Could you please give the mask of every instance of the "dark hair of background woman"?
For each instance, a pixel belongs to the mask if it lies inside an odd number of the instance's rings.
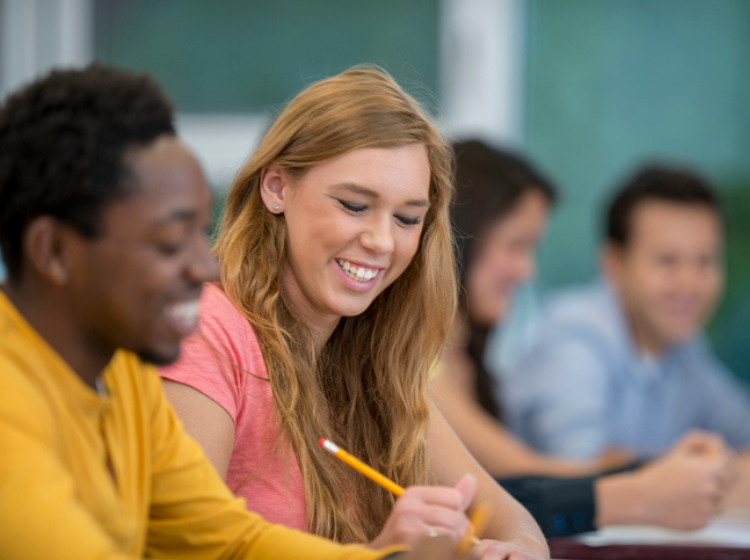
[[[500,408],[495,396],[493,376],[485,369],[483,356],[490,327],[476,324],[467,314],[466,295],[466,272],[488,228],[509,215],[518,205],[525,194],[533,189],[541,192],[552,206],[557,198],[556,191],[549,181],[528,163],[513,153],[495,148],[476,140],[468,140],[452,144],[456,155],[456,194],[451,209],[451,218],[457,242],[457,256],[460,278],[460,312],[464,314],[469,330],[468,354],[474,363],[476,374],[476,392],[480,405],[496,418],[500,417]]]

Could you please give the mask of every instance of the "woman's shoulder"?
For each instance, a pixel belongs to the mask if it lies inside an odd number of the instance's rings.
[[[206,285],[199,300],[198,330],[182,341],[179,358],[175,363],[158,369],[162,378],[189,386],[204,394],[224,408],[236,424],[243,415],[243,411],[247,404],[247,395],[256,393],[262,389],[262,379],[267,377],[264,363],[257,341],[248,321],[241,312],[229,299],[220,286]]]
[[[199,309],[198,330],[182,343],[185,355],[211,354],[215,360],[217,356],[221,356],[223,361],[227,360],[240,370],[247,370],[260,377],[266,377],[265,365],[257,338],[249,321],[241,311],[230,299],[219,284],[206,284],[199,300]]]
[[[218,321],[228,321],[233,323],[246,322],[246,320],[240,311],[231,300],[220,284],[205,283],[199,300],[200,318]]]
[[[220,331],[222,338],[228,338],[232,341],[240,342],[244,345],[249,343],[257,346],[257,339],[251,324],[242,312],[231,300],[220,285],[214,284],[205,284],[202,294],[199,300],[199,325],[202,332],[212,338],[211,333],[215,334]]]

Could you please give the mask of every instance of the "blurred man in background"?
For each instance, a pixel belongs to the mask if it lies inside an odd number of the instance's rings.
[[[613,200],[607,217],[607,239],[601,255],[604,280],[592,286],[568,291],[551,302],[539,330],[539,336],[527,357],[503,377],[504,410],[513,429],[540,451],[572,458],[592,458],[611,449],[621,449],[643,459],[664,452],[689,430],[696,428],[721,434],[734,448],[745,449],[750,442],[750,400],[744,390],[713,354],[701,332],[719,302],[724,280],[723,252],[725,225],[713,190],[698,176],[679,169],[655,167],[641,170],[626,183]]]

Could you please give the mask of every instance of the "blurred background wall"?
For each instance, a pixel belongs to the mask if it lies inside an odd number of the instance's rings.
[[[304,85],[361,62],[383,65],[407,90],[429,106],[448,134],[454,137],[476,136],[523,151],[557,182],[564,196],[541,252],[539,285],[543,293],[565,284],[589,280],[595,273],[601,209],[612,187],[638,163],[659,159],[688,163],[709,176],[721,190],[730,220],[727,296],[709,330],[719,353],[739,375],[750,381],[750,13],[748,0],[380,0],[371,3],[340,0],[221,0],[0,0],[0,97],[53,67],[81,65],[93,60],[154,73],[177,103],[179,131],[197,152],[213,185],[221,194],[275,112]]]

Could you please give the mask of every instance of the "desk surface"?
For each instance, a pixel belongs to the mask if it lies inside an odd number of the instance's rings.
[[[732,548],[712,546],[639,545],[635,544],[592,547],[574,539],[568,538],[552,539],[549,543],[552,558],[560,560],[750,560],[750,549],[744,548]]]
[[[564,560],[731,560],[750,559],[750,509],[734,509],[726,512],[701,531],[674,531],[656,527],[608,527],[596,532],[568,538],[552,539],[549,543],[553,558]]]

